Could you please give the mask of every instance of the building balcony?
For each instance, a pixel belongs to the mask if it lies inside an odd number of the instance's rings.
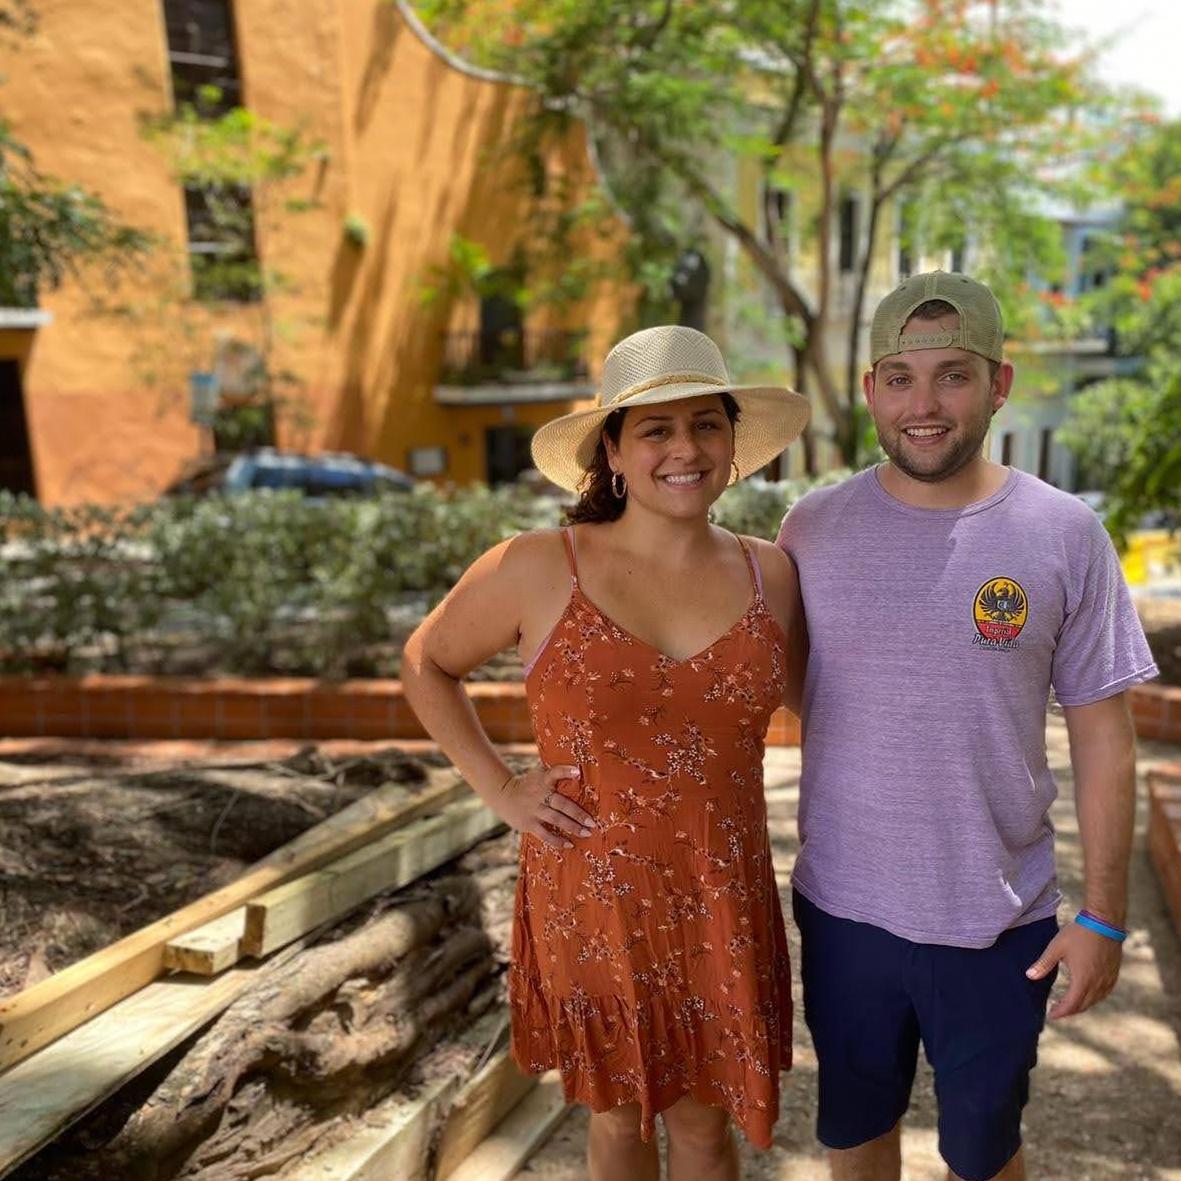
[[[435,394],[436,402],[446,405],[484,405],[579,400],[594,396],[585,357],[585,333],[561,330],[527,331],[510,328],[495,332],[480,330],[448,333],[445,338],[443,359]]]

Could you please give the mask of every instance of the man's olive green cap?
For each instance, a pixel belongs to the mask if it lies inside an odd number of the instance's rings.
[[[870,336],[871,364],[875,364],[884,357],[909,351],[955,347],[976,353],[993,362],[1002,362],[1004,334],[1001,310],[994,295],[987,286],[963,274],[934,271],[909,277],[882,300],[873,317]],[[917,307],[930,300],[943,300],[959,312],[959,325],[954,331],[903,335],[903,328]]]

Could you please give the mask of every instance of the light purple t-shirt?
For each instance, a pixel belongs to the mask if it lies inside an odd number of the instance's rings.
[[[874,924],[912,941],[968,947],[988,947],[1005,929],[1054,914],[1058,901],[1049,807],[1058,792],[1045,755],[1045,714],[1051,686],[1062,705],[1081,705],[1108,697],[1157,674],[1112,546],[1099,520],[1083,502],[1015,469],[997,494],[959,510],[925,510],[906,505],[884,491],[874,468],[806,496],[787,514],[778,539],[799,569],[810,643],[804,702],[799,854],[792,884],[814,904],[835,916]]]

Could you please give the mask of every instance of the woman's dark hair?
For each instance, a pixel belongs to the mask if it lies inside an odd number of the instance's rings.
[[[612,491],[612,471],[609,464],[605,444],[600,436],[591,464],[580,486],[580,497],[577,503],[566,511],[566,524],[603,523],[619,519],[627,503],[627,497],[617,498]],[[618,445],[627,409],[620,409],[609,414],[603,424],[603,430],[614,444]],[[740,416],[739,404],[730,393],[721,393],[719,397],[732,428],[736,426]]]

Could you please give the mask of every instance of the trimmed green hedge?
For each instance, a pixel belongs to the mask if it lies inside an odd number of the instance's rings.
[[[0,671],[294,674],[311,675],[396,675],[402,639],[480,552],[520,531],[557,525],[562,505],[518,487],[440,491],[428,486],[409,494],[390,493],[373,499],[308,501],[297,493],[271,492],[196,500],[167,500],[123,510],[90,506],[48,510],[29,499],[0,492],[0,545],[5,570],[0,589]],[[737,532],[773,537],[787,505],[812,486],[804,483],[762,484],[747,482],[727,491],[715,510],[716,522]]]

